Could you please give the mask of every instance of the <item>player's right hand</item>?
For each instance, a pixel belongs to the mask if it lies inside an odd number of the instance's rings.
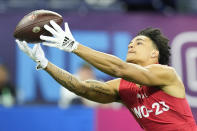
[[[43,45],[51,47],[59,48],[57,49],[63,50],[67,52],[73,52],[76,48],[77,50],[78,43],[74,38],[69,28],[68,23],[65,23],[65,31],[63,31],[63,29],[56,23],[54,22],[56,21],[50,21],[50,24],[53,26],[51,27],[47,25],[44,25],[44,28],[54,36],[45,36],[41,35],[40,38],[42,40],[46,42],[43,42]]]
[[[36,69],[42,69],[46,68],[46,67],[48,63],[48,61],[45,57],[44,51],[43,50],[40,45],[41,44],[35,44],[33,48],[31,48],[28,46],[26,41],[20,41],[16,39],[17,40],[15,40],[17,44],[20,49],[21,50],[26,54],[33,60],[37,63]]]

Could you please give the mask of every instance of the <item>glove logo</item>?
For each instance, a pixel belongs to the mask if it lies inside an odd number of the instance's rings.
[[[62,45],[63,46],[67,45],[69,42],[69,38],[67,37],[65,37]]]
[[[74,41],[71,41],[69,45],[67,46],[72,47],[74,45]]]
[[[69,45],[67,47],[73,48],[71,47],[74,45],[74,41],[69,39],[70,38],[66,37],[65,38],[62,45],[63,46]]]

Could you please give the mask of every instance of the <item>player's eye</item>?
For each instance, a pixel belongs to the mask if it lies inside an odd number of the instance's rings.
[[[137,42],[137,45],[141,45],[143,43],[141,42]]]

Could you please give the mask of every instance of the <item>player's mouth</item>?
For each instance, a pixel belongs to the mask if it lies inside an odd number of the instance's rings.
[[[135,53],[137,51],[132,50],[128,50],[128,53]]]

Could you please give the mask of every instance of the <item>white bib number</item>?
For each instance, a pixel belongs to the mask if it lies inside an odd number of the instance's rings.
[[[164,101],[162,101],[158,103],[158,102],[153,103],[152,105],[152,109],[150,110],[148,110],[146,106],[142,105],[143,106],[139,106],[136,108],[135,106],[132,110],[137,117],[138,118],[140,118],[145,117],[145,118],[150,116],[148,115],[152,112],[156,115],[162,114],[164,112],[169,110],[171,108],[167,105],[166,105]],[[161,108],[160,110],[160,106],[164,106]],[[153,109],[155,109],[155,112],[153,112]]]

